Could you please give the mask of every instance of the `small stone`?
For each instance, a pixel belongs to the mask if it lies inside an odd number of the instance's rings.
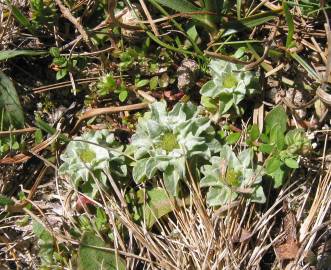
[[[178,69],[177,68],[178,80],[177,85],[179,90],[182,91],[186,92],[187,91],[195,85],[198,75],[199,70],[199,66],[194,60],[188,59],[186,59],[182,61],[182,62]]]

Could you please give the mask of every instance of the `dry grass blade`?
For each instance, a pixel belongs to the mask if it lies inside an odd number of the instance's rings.
[[[25,162],[30,159],[33,155],[29,155],[22,153],[21,153],[11,157],[7,157],[0,159],[0,164],[14,164],[21,163]],[[38,153],[46,148],[54,142],[57,138],[60,133],[61,132],[57,132],[46,140],[39,144],[31,148],[31,152],[36,153]]]
[[[136,104],[130,105],[116,107],[112,107],[102,108],[92,109],[84,113],[78,120],[76,124],[72,130],[71,129],[71,134],[75,133],[82,122],[87,119],[92,118],[92,117],[104,114],[115,113],[126,111],[131,111],[143,109],[148,107],[148,103],[140,103]]]

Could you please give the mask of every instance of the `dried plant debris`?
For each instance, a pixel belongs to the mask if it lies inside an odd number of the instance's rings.
[[[328,269],[330,264],[330,210],[331,200],[330,139],[331,69],[330,2],[317,0],[290,1],[143,0],[89,1],[57,0],[0,1],[0,243],[0,269],[245,269]]]

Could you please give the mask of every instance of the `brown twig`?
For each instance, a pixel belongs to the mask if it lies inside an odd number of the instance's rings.
[[[31,133],[36,131],[37,129],[38,128],[30,127],[28,128],[20,129],[4,131],[0,131],[0,137],[5,137],[5,136],[21,134],[26,133]]]
[[[70,21],[76,28],[81,35],[83,39],[86,43],[88,46],[90,50],[95,50],[95,48],[87,33],[83,27],[79,22],[71,13],[69,9],[62,4],[61,0],[55,0],[56,4],[59,6],[60,10],[64,17]]]
[[[92,109],[84,113],[78,120],[76,124],[69,134],[71,134],[75,133],[75,132],[83,121],[93,117],[96,116],[103,114],[116,113],[124,111],[131,111],[136,110],[143,109],[148,107],[148,103],[137,103],[139,104],[125,105],[127,106],[112,107],[100,108]]]
[[[27,155],[23,153],[21,153],[11,157],[6,157],[2,159],[0,159],[0,164],[15,164],[22,163],[28,160],[33,156],[31,155]],[[30,151],[37,153],[46,148],[55,141],[59,134],[59,132],[57,132],[46,140],[39,144],[33,147]]]
[[[267,56],[271,45],[276,35],[278,27],[279,27],[280,21],[278,18],[276,25],[273,28],[269,37],[266,45],[264,51],[263,55],[258,59],[255,61],[245,66],[246,71],[247,70],[250,70],[256,67],[264,61]]]
[[[152,32],[153,30],[155,36],[159,36],[159,33],[157,28],[147,7],[144,1],[145,0],[139,0],[139,1],[144,12],[152,29]]]

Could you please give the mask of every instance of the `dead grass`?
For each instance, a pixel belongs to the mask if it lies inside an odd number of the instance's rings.
[[[266,78],[263,82],[264,97],[249,117],[253,122],[263,128],[263,117],[270,106],[277,103],[284,105],[291,116],[292,125],[304,128],[312,133],[317,146],[315,153],[301,162],[302,167],[289,177],[285,185],[279,190],[270,190],[267,203],[262,206],[250,203],[243,199],[216,209],[206,207],[204,195],[197,186],[197,180],[192,178],[188,186],[191,201],[184,208],[174,204],[175,211],[159,220],[152,230],[147,230],[146,225],[136,223],[120,198],[125,192],[110,194],[101,191],[101,200],[94,202],[105,210],[114,239],[112,246],[108,249],[126,258],[128,269],[274,269],[330,269],[331,247],[331,226],[330,215],[331,193],[331,170],[329,136],[330,115],[329,110],[331,103],[326,87],[331,81],[329,77],[331,66],[331,33],[328,24],[306,17],[297,6],[293,11],[296,29],[293,38],[299,45],[292,49],[284,48],[284,42],[288,33],[288,26],[283,18],[254,27],[246,38],[259,40],[268,47],[265,53],[254,55],[248,64],[248,68],[260,67]],[[56,150],[50,148],[59,134],[54,134],[35,147],[31,139],[27,146],[31,151],[9,155],[1,160],[11,165],[0,165],[0,192],[17,198],[18,191],[26,192],[26,200],[9,209],[0,208],[0,269],[39,269],[40,261],[37,255],[38,250],[29,217],[38,219],[55,238],[54,248],[58,251],[60,245],[65,247],[67,262],[62,269],[76,269],[75,260],[70,253],[77,250],[80,240],[73,237],[70,230],[74,228],[81,232],[80,215],[85,215],[92,220],[94,216],[86,209],[80,213],[75,206],[79,192],[64,180],[57,177],[58,158],[64,147],[58,144]],[[29,113],[27,120],[29,128],[33,128],[33,111],[37,110],[36,102],[48,101],[55,107],[65,100],[57,91],[64,91],[68,85],[82,86],[97,79],[74,74],[70,76],[70,80],[54,84],[54,74],[43,65],[35,72],[27,67],[31,60],[13,61],[0,62],[2,69],[17,82],[23,104]],[[73,33],[78,32],[72,38],[62,37],[57,25],[54,29],[52,46],[62,44],[62,51],[69,53],[86,53],[97,59],[84,70],[82,74],[99,74],[117,64],[110,61],[109,53],[118,48],[112,36],[106,48],[95,48],[89,36],[108,23],[112,25],[119,23],[110,9],[113,21],[106,20],[89,32],[85,31],[81,21],[76,20],[70,12],[60,5],[64,2],[57,0],[64,16],[73,23]],[[0,46],[2,50],[9,49],[49,47],[47,43],[34,37],[19,26],[4,2],[0,2]],[[102,106],[97,101],[94,109],[75,119],[74,114],[83,110],[82,104],[69,111],[63,123],[59,121],[52,124],[63,132],[77,131],[83,120],[108,112],[114,107],[120,118],[129,115],[128,109],[123,113],[118,103]],[[171,20],[178,18],[182,20],[191,15],[177,14],[158,19],[153,18],[142,0],[142,5],[152,32],[166,35],[175,30]],[[320,81],[307,76],[307,70],[288,55],[274,60],[267,55],[269,47],[276,50],[300,54],[319,76]],[[294,94],[286,96],[297,80],[309,86],[320,85],[319,90],[310,89],[307,97],[296,100]],[[271,10],[280,7],[280,2],[262,1],[250,10],[257,13],[264,7]],[[142,93],[150,99],[165,97],[163,93]],[[96,1],[81,1],[81,5],[94,5]],[[208,54],[221,58],[219,52],[212,51]],[[137,90],[134,94],[134,100],[142,99]],[[138,26],[134,25],[128,29],[134,32]],[[217,41],[209,40],[212,49]],[[322,105],[316,106],[317,99],[323,101]],[[57,112],[57,107],[44,114]],[[24,10],[28,6],[24,2],[20,7]],[[245,130],[246,121],[238,129]],[[51,152],[55,159],[48,161]],[[324,15],[316,18],[326,21]],[[101,233],[94,227],[96,235]],[[140,109],[147,105],[142,102]],[[70,99],[77,99],[71,95]],[[271,93],[276,89],[276,94]]]

